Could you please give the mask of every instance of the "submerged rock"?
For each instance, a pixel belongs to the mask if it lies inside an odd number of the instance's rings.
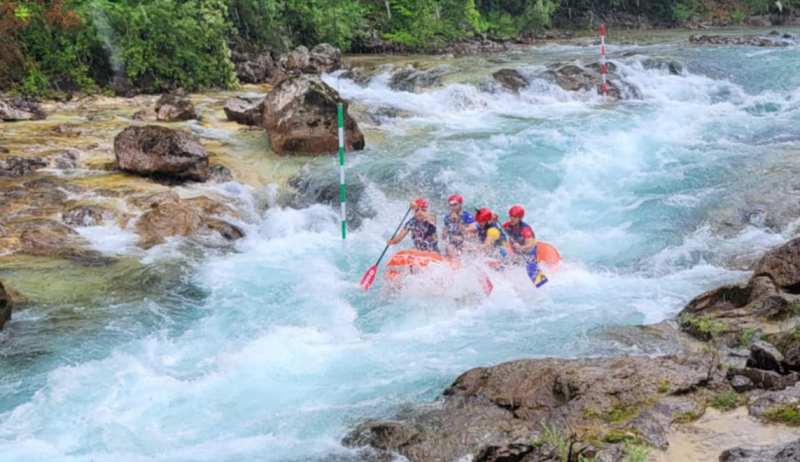
[[[573,64],[555,66],[541,74],[541,77],[554,83],[565,90],[575,92],[579,91],[584,92],[595,90],[599,95],[602,81],[598,63],[593,63],[583,67]],[[638,88],[615,75],[616,66],[612,63],[608,63],[609,72],[608,79],[608,97],[614,100],[634,98],[641,98],[641,93]]]
[[[17,97],[5,99],[0,98],[0,120],[5,121],[14,121],[41,120],[46,118],[46,115],[38,103],[24,98]]]
[[[339,188],[338,177],[333,177],[328,174],[315,174],[306,170],[288,179],[288,185],[294,190],[287,194],[286,199],[282,201],[285,205],[296,208],[304,208],[316,203],[325,204],[334,207],[339,207]],[[376,214],[374,210],[368,206],[365,200],[365,184],[357,177],[350,177],[347,182],[347,218],[349,226],[353,228],[358,228],[364,218],[373,218]]]
[[[790,43],[782,39],[771,36],[760,36],[756,35],[742,36],[705,35],[704,35],[693,35],[689,37],[689,43],[697,45],[714,45],[712,46],[726,45],[764,47],[784,47],[789,45]]]
[[[13,302],[9,294],[7,292],[1,280],[0,283],[0,330],[2,330],[6,322],[10,320],[11,318],[13,307]]]
[[[252,126],[260,125],[262,118],[264,103],[264,98],[254,100],[241,97],[233,97],[225,101],[224,109],[227,119],[242,124]]]
[[[269,93],[264,102],[263,126],[268,131],[271,147],[276,153],[327,154],[336,153],[338,149],[337,104],[341,99],[337,92],[317,77],[305,75],[285,79]],[[345,134],[346,148],[351,151],[364,149],[364,137],[355,120],[349,115],[347,102],[345,104]]]
[[[670,74],[675,75],[681,75],[683,72],[683,65],[679,62],[673,60],[658,58],[647,58],[640,62],[645,69],[660,69],[667,70]]]
[[[201,144],[190,134],[163,127],[150,125],[128,127],[116,136],[114,140],[114,149],[118,166],[123,170],[142,175],[154,176],[162,176],[174,179],[203,181],[207,180],[209,175],[208,154]]]
[[[77,206],[65,211],[62,215],[62,220],[65,224],[73,226],[99,226],[114,218],[114,212],[109,209],[100,206],[92,205],[87,206]]]
[[[193,103],[186,96],[177,94],[163,94],[156,103],[155,109],[157,121],[182,121],[196,119],[197,117]]]
[[[446,65],[441,65],[428,69],[419,69],[412,65],[407,65],[395,71],[390,80],[389,86],[394,90],[412,92],[416,92],[425,88],[429,88],[440,85],[443,77],[450,72],[450,66]]]
[[[494,79],[507,89],[513,92],[519,92],[520,89],[525,88],[530,84],[525,77],[518,71],[514,69],[500,69],[492,74]]]
[[[244,233],[241,229],[221,219],[211,216],[213,212],[223,210],[227,207],[203,197],[201,201],[191,200],[166,200],[159,202],[153,202],[150,210],[140,217],[135,226],[139,239],[139,246],[146,249],[165,242],[166,238],[175,236],[190,237],[198,237],[205,233],[214,233],[229,241],[235,240],[243,237]]]

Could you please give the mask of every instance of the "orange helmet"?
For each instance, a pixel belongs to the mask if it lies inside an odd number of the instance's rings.
[[[523,207],[519,205],[514,205],[509,209],[508,214],[510,217],[514,217],[522,219],[525,215],[525,211]]]
[[[486,223],[492,220],[494,213],[490,209],[486,208],[480,208],[477,212],[475,216],[475,220],[479,223]]]

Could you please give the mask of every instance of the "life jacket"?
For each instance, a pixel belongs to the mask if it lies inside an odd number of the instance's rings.
[[[486,227],[480,226],[478,228],[478,233],[481,243],[485,242],[487,237],[488,231],[491,229],[495,229],[499,232],[499,236],[494,242],[494,247],[506,247],[508,244],[508,236],[503,228],[496,223],[489,223]]]
[[[510,221],[503,224],[503,228],[507,233],[510,239],[520,245],[524,244],[526,239],[530,238],[535,240],[535,234],[531,226],[521,220],[517,226],[513,226]]]
[[[463,225],[468,225],[474,223],[474,219],[470,213],[466,211],[462,211],[462,212],[457,219],[453,219],[451,214],[445,214],[443,221],[444,225],[447,230],[448,240],[452,243],[462,243],[464,238]]]
[[[419,250],[439,252],[436,226],[433,224],[423,220],[417,220],[414,216],[406,223],[406,227],[411,232],[415,248]]]

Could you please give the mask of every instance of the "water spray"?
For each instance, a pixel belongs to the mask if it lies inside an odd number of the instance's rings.
[[[607,98],[608,94],[609,87],[607,81],[608,65],[606,59],[606,47],[605,43],[606,33],[606,27],[604,23],[601,23],[599,27],[600,45],[600,72],[602,80],[601,89],[604,98]]]

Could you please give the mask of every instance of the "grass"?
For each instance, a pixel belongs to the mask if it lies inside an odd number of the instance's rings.
[[[611,423],[619,423],[624,422],[636,416],[640,410],[635,406],[618,403],[610,410],[603,415],[604,420]]]
[[[770,422],[781,423],[791,426],[800,426],[800,403],[788,404],[774,407],[766,411],[763,415],[764,418]]]
[[[703,415],[692,411],[687,411],[680,413],[676,414],[673,418],[673,423],[686,424],[697,420]]]
[[[603,439],[606,442],[612,444],[622,443],[629,444],[642,444],[643,441],[639,433],[634,429],[612,429],[607,433]]]
[[[749,347],[755,339],[757,333],[757,329],[751,328],[746,328],[740,333],[738,341],[740,347]]]
[[[647,446],[639,444],[625,444],[624,449],[624,456],[623,462],[646,462],[649,456],[650,450]]]
[[[663,379],[659,382],[658,387],[658,392],[661,393],[665,393],[669,392],[671,383],[667,379]]]
[[[679,317],[680,324],[683,329],[705,340],[710,340],[717,337],[728,329],[728,325],[723,321],[714,319],[707,315],[697,316],[685,313]]]
[[[795,303],[789,306],[792,313],[797,316],[800,316],[800,303]]]
[[[732,391],[726,391],[720,393],[716,395],[710,400],[709,405],[714,408],[724,412],[732,410],[739,406],[740,398],[738,394]]]
[[[544,444],[550,446],[555,451],[559,461],[564,462],[568,462],[569,446],[566,438],[563,433],[554,426],[551,426],[545,423],[541,423],[542,431],[539,435],[537,443]]]

